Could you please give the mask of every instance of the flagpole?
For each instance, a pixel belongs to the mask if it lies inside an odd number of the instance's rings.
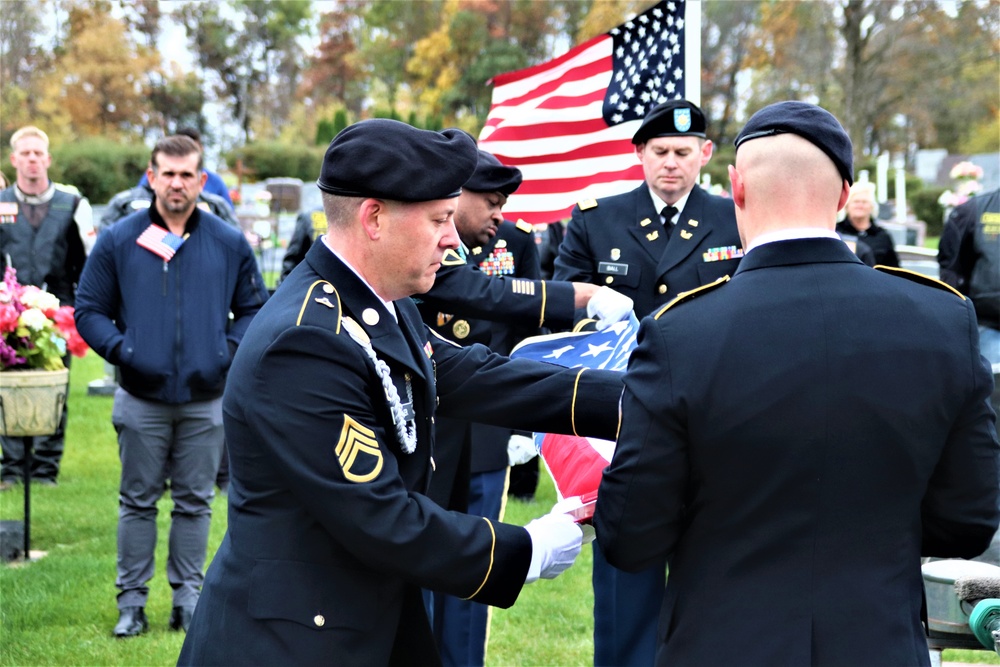
[[[686,0],[685,9],[685,39],[685,99],[697,105],[701,106],[701,14],[701,0]]]

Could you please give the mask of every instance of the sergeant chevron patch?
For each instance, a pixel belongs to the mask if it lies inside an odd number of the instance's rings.
[[[376,478],[383,468],[383,456],[374,432],[345,414],[343,427],[335,452],[345,477],[349,481],[359,483],[367,482]]]

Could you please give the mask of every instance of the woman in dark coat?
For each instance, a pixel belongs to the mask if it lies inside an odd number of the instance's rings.
[[[870,182],[856,182],[851,186],[849,196],[842,213],[845,217],[836,226],[837,234],[855,236],[871,248],[877,265],[900,267],[891,234],[874,222],[878,211],[878,205],[875,199],[875,185]]]

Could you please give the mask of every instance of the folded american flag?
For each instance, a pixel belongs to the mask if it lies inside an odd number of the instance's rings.
[[[151,223],[140,235],[137,239],[136,243],[164,259],[165,261],[169,261],[184,242],[184,239],[153,223]]]
[[[510,356],[514,358],[525,358],[548,362],[571,368],[583,367],[625,372],[631,351],[635,348],[639,322],[633,313],[629,319],[616,323],[604,331],[556,334],[527,338],[515,347]],[[607,440],[569,435],[535,433],[535,444],[553,479],[560,499],[596,493],[603,470],[611,460],[615,443]]]

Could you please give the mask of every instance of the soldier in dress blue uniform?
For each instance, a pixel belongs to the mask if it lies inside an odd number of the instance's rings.
[[[556,259],[554,278],[562,280],[582,280],[608,286],[633,299],[637,317],[647,316],[680,294],[735,272],[743,253],[731,200],[706,193],[697,184],[700,170],[712,157],[713,145],[706,137],[706,119],[699,107],[685,100],[673,100],[659,104],[649,112],[632,138],[646,181],[632,192],[601,199],[580,202],[574,209]],[[641,573],[623,573],[608,565],[595,542],[594,557],[595,627],[595,665],[651,665],[654,657],[657,612],[666,577],[663,563],[656,564]]]
[[[554,576],[569,566],[581,547],[582,531],[566,514],[550,513],[522,527],[446,510],[425,496],[435,463],[434,422],[437,414],[520,428],[614,437],[618,427],[619,373],[566,369],[502,357],[479,345],[460,347],[428,333],[410,296],[430,290],[446,250],[459,247],[453,219],[456,197],[475,169],[479,155],[473,139],[459,130],[429,132],[387,119],[371,119],[347,127],[329,145],[319,180],[329,229],[279,287],[247,331],[231,367],[222,408],[231,463],[228,531],[210,569],[179,659],[182,665],[440,664],[421,594],[428,589],[503,607],[512,605],[525,582]]]
[[[447,251],[433,288],[417,299],[424,322],[444,337],[462,346],[480,343],[506,356],[522,338],[539,333],[540,326],[571,327],[576,307],[586,305],[597,287],[591,284],[541,281],[532,225],[502,220],[502,206],[523,180],[519,169],[502,165],[491,153],[480,150],[476,170],[458,198],[455,221],[460,240],[459,248]],[[442,417],[436,423],[437,468],[427,495],[444,507],[495,520],[501,519],[509,465],[508,444],[528,437],[507,428]],[[484,664],[489,606],[447,595],[433,595],[431,603],[434,630],[444,665],[472,666]],[[478,309],[489,308],[485,318],[468,316],[470,302]]]
[[[637,570],[668,557],[670,570],[659,620],[657,665],[929,665],[924,624],[921,556],[972,558],[986,549],[1000,519],[1000,449],[989,399],[993,384],[989,366],[979,352],[974,306],[950,287],[919,274],[896,268],[865,266],[834,233],[837,211],[846,200],[853,177],[852,141],[835,117],[819,107],[801,102],[782,102],[757,111],[737,137],[736,165],[728,168],[745,255],[734,277],[692,292],[643,320],[626,376],[622,434],[600,485],[594,520],[598,540],[610,563]]]

